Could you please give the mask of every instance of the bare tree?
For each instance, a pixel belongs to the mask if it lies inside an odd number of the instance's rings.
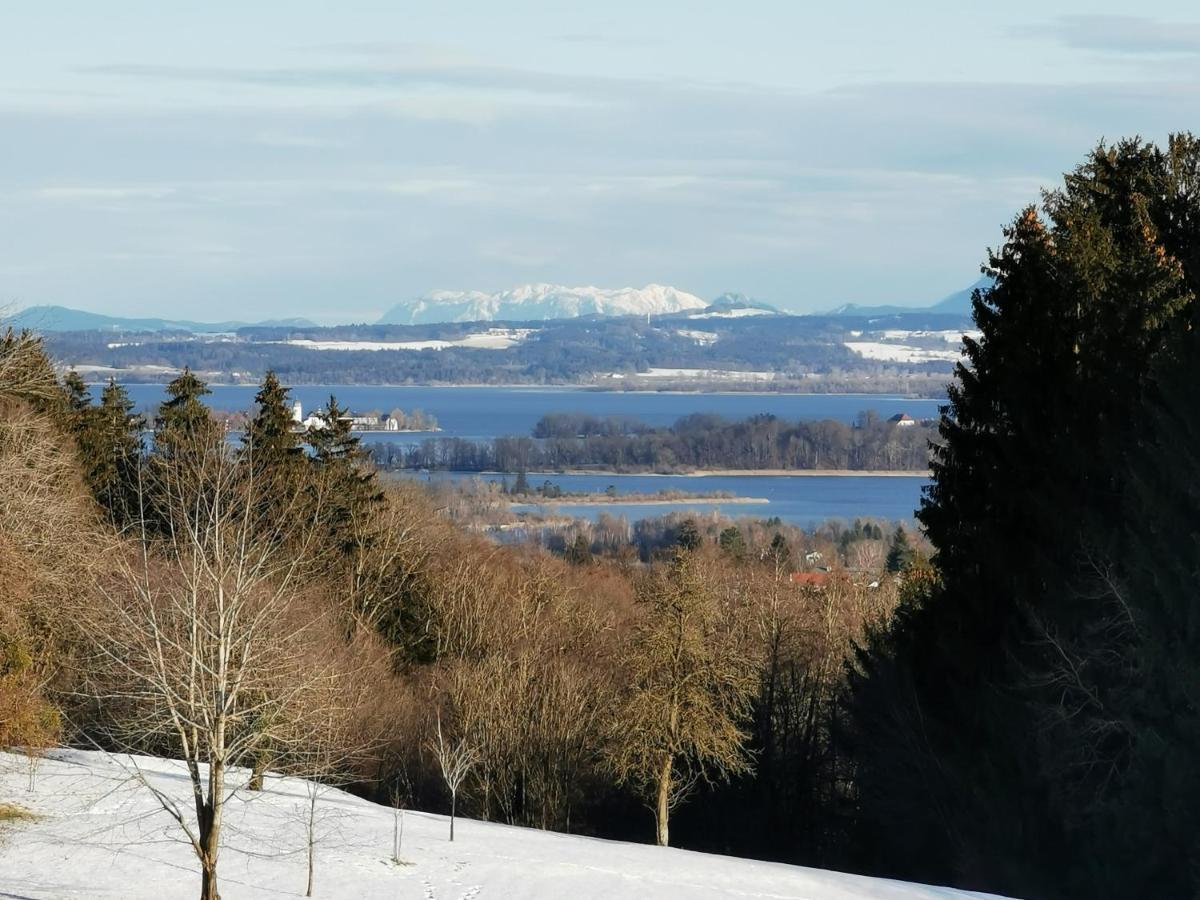
[[[230,777],[232,768],[249,764],[262,746],[269,745],[298,773],[320,762],[309,757],[329,719],[341,716],[337,668],[312,648],[337,633],[325,604],[310,595],[301,577],[303,549],[280,553],[278,534],[265,536],[254,526],[255,484],[219,446],[189,460],[188,468],[163,464],[152,472],[153,490],[142,489],[142,508],[154,503],[154,528],[143,522],[133,553],[113,557],[113,576],[101,584],[103,602],[78,612],[93,653],[88,692],[109,711],[108,741],[123,750],[177,753],[184,761],[191,784],[194,809],[189,813],[146,779],[141,779],[184,833],[200,864],[202,900],[216,900],[222,817],[228,799],[243,785]]]
[[[435,739],[430,741],[429,748],[439,767],[442,777],[451,796],[450,830],[449,837],[450,841],[454,840],[457,797],[459,790],[477,759],[476,751],[465,736],[460,736],[455,742],[450,742],[444,735],[440,710],[437,715]]]
[[[648,612],[636,631],[628,659],[630,689],[614,720],[610,762],[619,782],[630,782],[652,797],[658,845],[668,845],[670,810],[682,800],[698,780],[721,778],[750,768],[743,727],[757,683],[753,663],[721,625],[721,609],[693,554],[680,551],[666,570],[658,570],[641,586],[641,600]]]

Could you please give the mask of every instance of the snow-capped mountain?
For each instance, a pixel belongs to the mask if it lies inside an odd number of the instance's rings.
[[[652,284],[642,288],[607,289],[594,287],[570,287],[546,284],[529,284],[492,294],[475,291],[438,291],[395,305],[379,320],[379,324],[428,324],[444,322],[501,321],[531,321],[570,318],[594,314],[609,316],[636,315],[661,315],[705,308],[708,304],[696,296],[669,286]]]

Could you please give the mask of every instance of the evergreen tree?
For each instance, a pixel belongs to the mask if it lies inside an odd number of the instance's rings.
[[[590,544],[586,537],[580,532],[567,547],[564,557],[568,562],[574,565],[586,565],[592,563],[592,554]]]
[[[676,545],[681,549],[685,551],[694,551],[700,547],[702,543],[702,536],[694,519],[688,518],[681,523],[678,530],[676,541]]]
[[[256,469],[266,472],[292,467],[300,451],[300,441],[288,399],[289,390],[281,385],[273,371],[268,371],[255,397],[256,413],[248,425],[242,439],[243,453],[249,455]]]
[[[76,370],[71,369],[64,376],[63,385],[66,396],[66,400],[69,412],[80,417],[92,407],[90,392],[86,384]]]
[[[1196,373],[1200,371],[1200,332],[1185,329],[1159,369],[1161,378],[1152,392],[1137,446],[1130,454],[1132,480],[1121,536],[1125,578],[1116,584],[1109,578],[1102,593],[1109,614],[1102,624],[1129,651],[1122,689],[1105,697],[1107,716],[1128,724],[1133,749],[1117,795],[1102,804],[1103,820],[1096,842],[1105,848],[1108,864],[1099,874],[1132,896],[1200,897],[1200,722],[1196,691],[1200,683],[1200,617],[1196,603],[1200,572],[1200,420],[1196,416]],[[1121,568],[1111,565],[1105,576]]]
[[[522,468],[518,473],[512,489],[512,494],[518,496],[523,496],[529,494],[530,488],[526,473]]]
[[[96,498],[118,524],[125,524],[133,520],[136,513],[138,482],[137,468],[141,459],[143,418],[133,413],[134,406],[125,389],[111,378],[101,393],[101,400],[90,419],[88,451],[85,457],[86,476]]]
[[[914,552],[909,543],[907,535],[902,527],[897,527],[892,539],[886,559],[886,569],[892,573],[899,573],[904,571],[913,563]]]
[[[741,560],[745,554],[745,540],[740,530],[735,526],[729,526],[720,533],[718,541],[721,550],[737,560]]]
[[[787,540],[782,533],[777,531],[774,535],[770,544],[768,552],[768,557],[777,568],[785,568],[790,562],[791,556],[791,549]]]
[[[1113,717],[1111,703],[1128,689],[1128,637],[1112,627],[1112,604],[1100,596],[1098,571],[1120,567],[1128,452],[1136,439],[1137,414],[1154,365],[1170,334],[1191,316],[1200,264],[1200,199],[1195,188],[1200,152],[1194,138],[1174,138],[1167,153],[1136,140],[1098,149],[1045,200],[1044,217],[1031,207],[1017,217],[988,267],[995,286],[975,293],[972,310],[982,337],[965,342],[966,360],[956,371],[933,460],[933,482],[919,515],[936,550],[937,580],[924,586],[858,659],[849,703],[859,783],[855,844],[872,855],[861,862],[888,873],[1041,897],[1128,896],[1130,882],[1113,878],[1112,855],[1098,848],[1107,822],[1105,811],[1135,758],[1130,729]]]
[[[337,545],[346,553],[361,553],[371,539],[367,518],[367,508],[382,499],[375,473],[367,464],[367,453],[360,447],[360,440],[353,432],[349,410],[338,405],[336,397],[331,394],[326,408],[319,413],[320,424],[306,433],[305,439],[312,449],[313,466],[326,494],[322,514]]]
[[[165,389],[169,399],[161,405],[155,423],[154,441],[156,453],[164,458],[183,461],[185,457],[195,460],[220,443],[222,431],[201,398],[211,393],[206,384],[192,373],[189,368],[185,368]]]
[[[259,527],[281,539],[301,513],[297,504],[307,484],[308,465],[288,400],[288,390],[281,385],[273,371],[268,371],[255,397],[256,410],[243,435],[240,455],[256,482],[255,497]]]

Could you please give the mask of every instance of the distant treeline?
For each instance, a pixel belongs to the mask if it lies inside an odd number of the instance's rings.
[[[544,415],[530,437],[502,436],[486,442],[452,438],[430,439],[415,445],[376,444],[370,448],[375,462],[382,467],[476,471],[528,472],[583,468],[602,468],[617,471],[675,472],[696,469],[766,469],[925,470],[929,464],[929,444],[936,436],[936,428],[921,423],[904,426],[880,418],[875,412],[864,412],[853,425],[834,420],[788,421],[767,414],[733,422],[717,415],[696,414],[683,417],[670,426],[656,428],[626,417],[601,418],[568,414]]]

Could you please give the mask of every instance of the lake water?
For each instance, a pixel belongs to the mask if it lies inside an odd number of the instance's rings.
[[[937,416],[940,401],[881,395],[814,394],[605,392],[567,388],[462,387],[296,386],[290,393],[307,411],[321,406],[333,392],[339,403],[356,411],[402,409],[419,409],[436,417],[442,436],[484,440],[503,434],[529,435],[539,418],[550,412],[570,412],[601,416],[627,416],[661,427],[691,413],[711,413],[737,420],[764,413],[791,420],[834,419],[850,423],[864,410],[873,410],[885,418],[903,411],[916,418]],[[635,520],[684,509],[700,514],[718,510],[727,516],[773,517],[805,527],[830,518],[874,517],[890,520],[911,520],[926,479],[921,476],[746,476],[545,475],[568,492],[603,492],[610,483],[622,494],[675,490],[691,492],[728,492],[736,496],[767,498],[768,504],[647,505],[611,503],[595,506],[563,505],[558,512],[594,519],[602,512]],[[247,386],[213,386],[207,401],[215,408],[229,411],[250,410],[257,387]],[[128,385],[130,396],[140,410],[149,410],[164,399],[162,385]],[[416,442],[434,435],[418,433],[363,432],[364,441]],[[436,472],[432,477],[466,477]]]
[[[552,412],[571,412],[599,416],[629,416],[655,426],[669,425],[682,416],[697,413],[715,413],[731,419],[742,419],[765,412],[787,420],[834,419],[851,423],[862,410],[874,410],[885,418],[903,411],[916,418],[937,416],[940,401],[883,395],[815,394],[608,392],[566,388],[460,387],[398,386],[299,386],[291,389],[291,398],[300,400],[306,412],[323,405],[334,392],[340,404],[356,411],[402,409],[409,412],[416,408],[435,416],[444,436],[484,439],[505,434],[528,435],[542,415]],[[256,386],[213,386],[207,401],[215,408],[230,411],[251,409]],[[164,400],[162,385],[127,385],[132,400],[144,411]],[[367,439],[412,440],[412,435],[373,433]]]
[[[922,489],[929,481],[923,476],[795,476],[719,475],[705,476],[581,474],[566,475],[529,473],[530,486],[537,488],[547,479],[569,493],[603,493],[611,484],[618,495],[618,501],[592,505],[544,503],[530,506],[543,514],[556,513],[594,520],[602,513],[634,520],[661,516],[674,511],[688,511],[698,515],[715,512],[731,518],[748,517],[758,519],[774,517],[805,528],[829,519],[877,518],[892,521],[910,521],[918,507]],[[718,501],[682,504],[643,504],[618,502],[621,494],[652,494],[663,490],[693,493],[725,492],[733,496],[766,499],[767,504],[738,504]],[[505,476],[434,472],[419,475],[404,473],[397,477],[434,480],[476,477],[497,483]]]

